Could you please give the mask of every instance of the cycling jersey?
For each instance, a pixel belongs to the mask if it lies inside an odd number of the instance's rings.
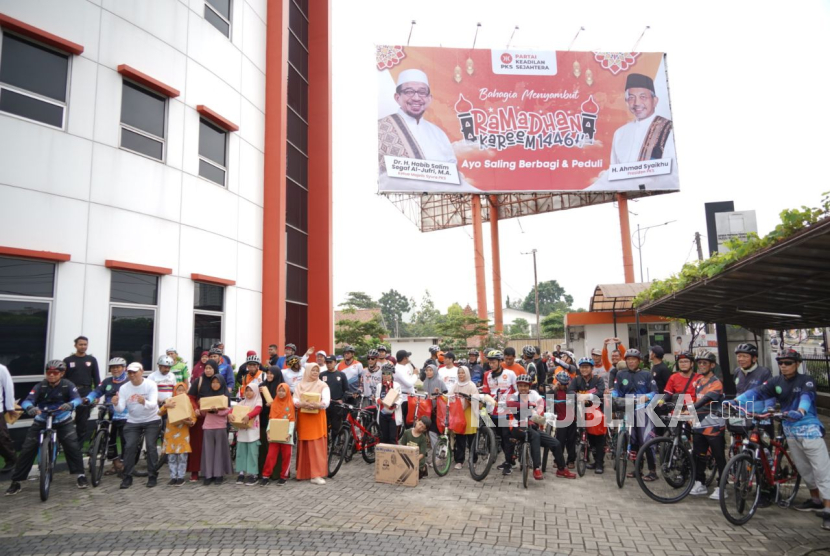
[[[373,398],[378,385],[382,382],[382,375],[379,364],[373,368],[363,368],[360,376],[360,380],[362,385],[362,394],[364,397]]]
[[[783,420],[784,433],[787,437],[807,439],[824,437],[825,429],[817,417],[816,404],[816,390],[813,378],[809,375],[797,374],[789,380],[782,375],[772,378],[761,385],[738,396],[735,400],[739,403],[778,400],[782,412],[803,410],[805,413],[803,418],[797,421]]]
[[[587,394],[598,396],[601,402],[605,392],[605,383],[601,378],[595,375],[590,376],[592,377],[587,382],[583,376],[579,375],[570,382],[568,389],[568,393]]]
[[[617,373],[615,383],[615,388],[612,393],[612,397],[631,397],[645,395],[650,401],[657,393],[657,384],[650,372],[643,370],[631,371],[627,369]]]
[[[363,368],[362,364],[356,359],[352,359],[351,364],[347,364],[345,360],[340,362],[335,369],[344,373],[349,384],[349,391],[358,391],[359,387],[359,380],[361,373],[362,375]]]
[[[285,382],[287,383],[292,394],[294,393],[296,384],[302,380],[303,374],[302,370],[295,371],[289,368],[290,369],[283,369],[282,374]]]
[[[517,392],[508,395],[506,399],[506,406],[510,409],[506,412],[510,414],[513,425],[522,428],[526,428],[528,419],[532,414],[544,415],[545,409],[545,398],[534,390],[530,390],[526,397],[521,395]]]
[[[177,383],[177,377],[172,371],[168,371],[168,373],[164,374],[157,370],[147,378],[156,383],[158,391],[158,402],[161,403],[174,395],[174,390]]]
[[[482,383],[485,372],[481,364],[477,363],[468,363],[468,368],[470,372],[470,380],[479,387]]]
[[[92,403],[103,396],[106,403],[111,403],[112,398],[127,381],[127,375],[124,371],[119,377],[110,376],[104,379],[87,397]],[[127,420],[127,413],[126,409],[122,412],[114,412],[112,416],[113,420]]]
[[[490,395],[495,398],[497,402],[506,402],[508,396],[517,391],[516,382],[516,375],[512,370],[504,369],[498,377],[492,377],[492,371],[488,371],[485,376],[483,385],[482,392]],[[503,413],[497,405],[493,410],[493,415],[498,415]]]
[[[57,409],[65,403],[69,403],[75,408],[81,404],[81,398],[77,388],[73,383],[65,379],[61,379],[54,387],[45,379],[33,388],[21,404],[21,409],[26,410],[33,406],[43,411],[52,411]],[[72,415],[72,410],[53,414],[53,426],[69,420]],[[35,417],[35,421],[42,423],[46,421],[46,417],[43,413]]]
[[[746,372],[740,367],[736,368],[733,374],[736,387],[736,393],[739,395],[759,386],[768,381],[772,376],[770,369],[760,366],[755,363]]]

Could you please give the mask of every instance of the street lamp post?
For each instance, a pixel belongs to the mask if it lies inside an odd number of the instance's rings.
[[[538,291],[538,283],[537,274],[536,255],[537,251],[534,247],[531,252],[526,252],[521,254],[530,254],[533,256],[534,278],[535,305],[536,319],[536,332],[537,346],[541,346],[540,325],[539,296]]]
[[[640,273],[640,279],[642,283],[644,281],[643,268],[642,247],[645,241],[647,232],[650,229],[667,225],[676,222],[676,219],[659,224],[646,227],[641,229],[639,222],[637,226],[637,242],[635,246],[638,250]],[[641,231],[644,232],[641,239]],[[632,242],[633,240],[633,233],[632,235]]]

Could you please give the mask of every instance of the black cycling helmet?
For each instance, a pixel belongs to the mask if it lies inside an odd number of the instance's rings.
[[[389,363],[383,365],[381,369],[382,374],[394,374],[395,370],[395,366]]]
[[[698,354],[695,359],[697,361],[704,360],[714,364],[716,363],[716,357],[713,352],[705,351]]]
[[[295,352],[297,351],[297,348],[295,344],[291,343],[287,343],[284,347],[286,348],[284,349],[290,349]]]
[[[350,345],[346,345],[345,347],[344,345],[343,352],[344,354],[348,352],[355,353],[355,349],[354,347]]]
[[[642,360],[642,355],[640,351],[636,349],[631,349],[627,350],[624,357],[626,359],[630,357],[635,358]]]
[[[533,381],[530,375],[524,374],[520,375],[516,378],[516,380],[517,384],[520,383],[532,384]]]
[[[479,350],[472,348],[468,350],[468,356],[474,355],[478,356],[479,354]]]
[[[286,364],[288,368],[290,368],[294,366],[294,364],[298,364],[300,363],[300,359],[297,355],[292,355],[286,360]]]
[[[536,355],[536,351],[535,347],[530,345],[527,345],[522,348],[522,355],[525,357],[532,357]]]
[[[676,361],[678,362],[682,359],[687,359],[692,362],[696,361],[694,356],[691,352],[687,351],[683,351],[676,356]]]
[[[61,360],[54,359],[56,360],[51,360],[45,365],[45,370],[56,369],[62,372],[66,372],[66,364]]]
[[[737,346],[734,350],[735,354],[744,353],[756,357],[758,356],[758,350],[756,346],[752,344],[746,343],[742,343]]]
[[[223,354],[222,350],[218,348],[211,348],[209,351],[209,355],[218,355],[222,356]]]
[[[781,351],[776,358],[776,361],[789,360],[793,360],[799,363],[802,362],[802,355],[797,351],[791,348],[788,348]]]

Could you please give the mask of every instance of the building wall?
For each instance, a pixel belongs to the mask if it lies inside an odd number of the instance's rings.
[[[106,259],[169,268],[173,273],[161,277],[153,359],[172,345],[190,361],[193,341],[193,272],[236,282],[226,288],[224,327],[225,350],[236,362],[249,350],[261,347],[263,184],[267,0],[232,0],[231,37],[227,38],[204,19],[204,0],[0,0],[1,13],[84,46],[81,56],[71,56],[67,122],[63,130],[0,113],[0,206],[4,208],[0,226],[0,246],[71,254],[71,261],[58,264],[47,357],[64,357],[72,351],[72,339],[81,333],[90,337],[90,352],[103,361],[108,355],[110,273]],[[165,161],[159,162],[119,148],[122,76],[116,71],[119,64],[127,64],[180,91],[180,96],[168,100]],[[226,188],[198,176],[199,120],[196,105],[206,105],[240,127],[229,135]]]

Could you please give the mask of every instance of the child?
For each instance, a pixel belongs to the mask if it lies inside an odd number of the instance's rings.
[[[238,404],[251,408],[248,414],[242,419],[243,425],[251,424],[249,428],[240,428],[237,435],[236,470],[238,474],[237,485],[253,486],[257,483],[260,436],[260,424],[259,415],[262,409],[262,400],[258,392],[259,381],[253,380],[245,386],[244,397]],[[248,475],[247,482],[245,478],[246,472]]]
[[[413,427],[405,431],[398,445],[407,446],[415,446],[419,448],[419,478],[424,478],[428,475],[426,459],[427,449],[427,444],[426,433],[432,423],[431,419],[426,416],[421,416],[415,423]]]
[[[191,450],[190,441],[190,427],[195,424],[195,419],[191,418],[173,425],[168,419],[164,436],[164,442],[165,452],[168,456],[168,463],[171,479],[167,485],[172,486],[183,486],[189,454]],[[167,398],[158,413],[163,417],[167,414],[169,408],[175,407],[176,402],[171,398]],[[184,381],[175,385],[174,396],[186,394],[188,389]]]
[[[376,401],[378,409],[378,422],[380,429],[380,442],[386,444],[394,444],[397,437],[397,427],[403,425],[402,411],[400,402],[401,394],[401,385],[393,380],[395,368],[392,364],[387,364],[382,367],[382,382],[377,386],[376,393]],[[383,402],[390,390],[396,390],[398,393],[396,402],[390,406],[385,405]]]
[[[566,402],[567,396],[567,392],[571,379],[570,374],[566,371],[559,371],[554,377],[552,382],[554,403],[553,411],[556,415],[557,425],[555,433],[555,437],[567,452],[567,468],[572,470],[575,466],[576,454],[576,421],[573,410],[568,411]]]
[[[204,487],[213,483],[219,485],[223,483],[225,474],[233,473],[227,429],[227,417],[231,410],[227,408],[221,410],[211,409],[206,412],[203,427],[203,442],[201,462],[201,467],[204,477]],[[223,376],[215,373],[210,379],[210,389],[213,396],[227,395],[228,390]]]
[[[278,486],[284,486],[289,476],[289,471],[292,455],[293,435],[295,423],[295,409],[288,384],[282,383],[277,386],[276,394],[270,408],[269,419],[289,419],[288,436],[283,440],[269,443],[268,454],[263,471],[260,486],[267,486],[276,465],[278,457],[281,456],[282,460],[281,472],[277,481]]]

